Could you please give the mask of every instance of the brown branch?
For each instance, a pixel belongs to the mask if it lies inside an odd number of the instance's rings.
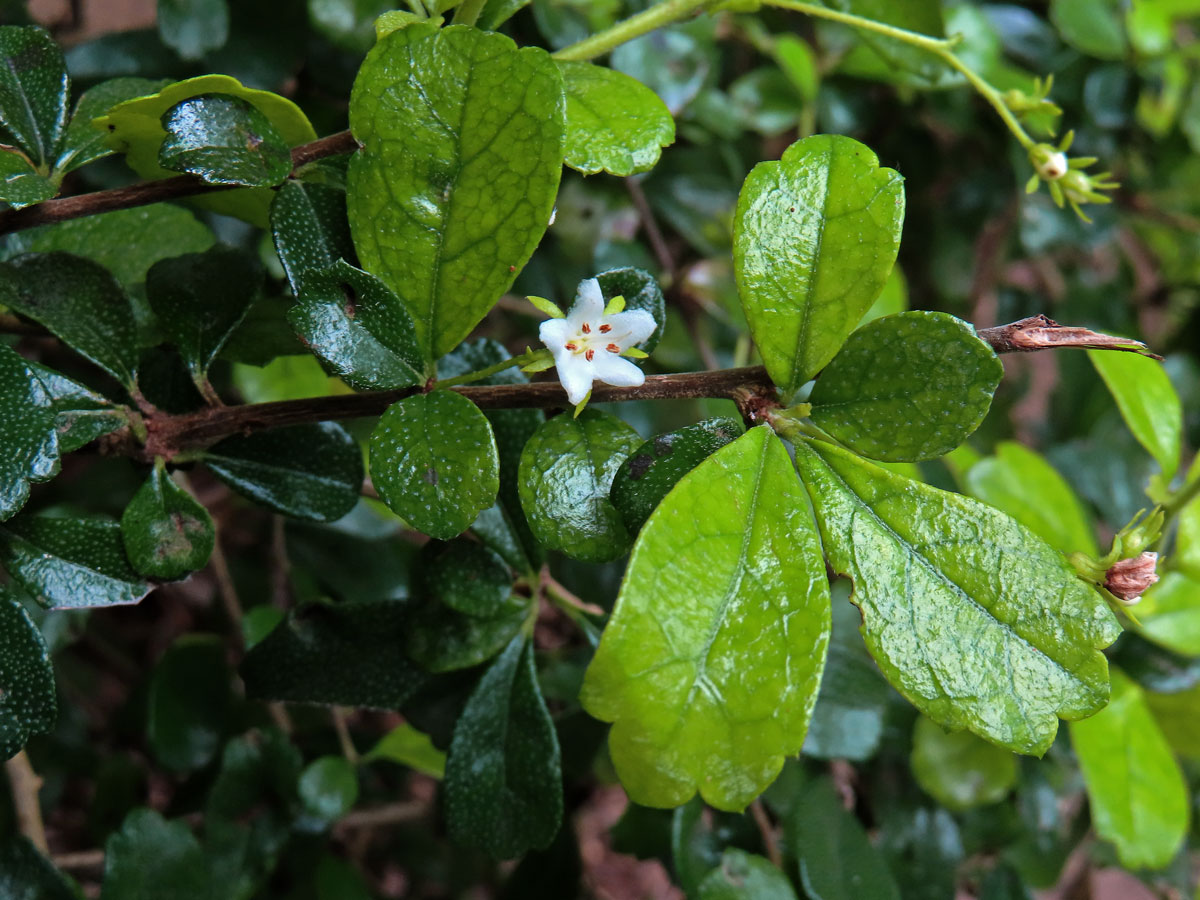
[[[1018,352],[1030,352],[1048,349],[1099,349],[1132,352],[1162,360],[1159,356],[1152,353],[1140,341],[1098,333],[1082,327],[1063,326],[1043,315],[1036,315],[1007,325],[981,329],[977,333],[979,337],[991,345],[997,353]]]
[[[137,207],[157,202],[238,188],[234,185],[210,184],[193,175],[183,175],[76,196],[52,199],[17,210],[0,211],[0,234],[12,233],[34,227],[112,211]],[[348,130],[297,147],[292,150],[293,172],[305,165],[323,158],[353,152],[359,145]]]
[[[11,788],[12,800],[19,830],[42,854],[48,854],[48,848],[38,795],[43,782],[33,769],[25,751],[21,750],[4,764]]]

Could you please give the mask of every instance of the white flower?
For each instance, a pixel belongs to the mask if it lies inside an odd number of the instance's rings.
[[[606,314],[603,296],[597,280],[593,278],[580,283],[575,303],[565,318],[553,318],[542,323],[539,332],[540,339],[552,352],[560,380],[571,404],[577,405],[585,400],[595,379],[613,386],[641,386],[646,377],[639,367],[621,356],[623,352],[648,338],[657,327],[653,316],[646,311],[636,310]]]

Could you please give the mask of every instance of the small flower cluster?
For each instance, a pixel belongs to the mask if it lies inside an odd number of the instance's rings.
[[[1073,131],[1067,133],[1057,146],[1045,143],[1037,143],[1029,150],[1029,159],[1034,171],[1026,186],[1027,193],[1033,193],[1043,181],[1047,184],[1052,198],[1058,207],[1063,207],[1064,202],[1068,203],[1080,218],[1087,222],[1091,221],[1081,208],[1081,204],[1089,203],[1104,204],[1111,202],[1111,198],[1100,192],[1120,187],[1118,183],[1111,180],[1111,173],[1088,174],[1081,170],[1097,162],[1095,157],[1069,157],[1066,153],[1075,137]]]

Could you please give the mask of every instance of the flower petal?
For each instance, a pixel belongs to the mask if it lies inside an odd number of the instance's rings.
[[[594,364],[587,362],[583,354],[568,354],[561,357],[556,354],[556,368],[560,382],[567,393],[569,401],[572,405],[576,405],[584,400],[592,386],[594,370]]]
[[[612,336],[614,341],[624,348],[638,344],[650,337],[658,326],[651,314],[644,310],[631,310],[607,317],[604,322],[612,326]]]
[[[583,322],[597,322],[603,314],[605,303],[597,278],[591,278],[581,282],[577,290],[575,302],[568,316],[568,320],[576,323],[576,327]]]
[[[557,352],[562,349],[570,337],[574,333],[566,319],[548,319],[541,323],[539,329],[539,336],[542,342],[553,351]]]
[[[645,374],[640,368],[630,361],[610,352],[596,353],[592,365],[592,376],[596,379],[613,386],[625,387],[642,385],[645,380]]]

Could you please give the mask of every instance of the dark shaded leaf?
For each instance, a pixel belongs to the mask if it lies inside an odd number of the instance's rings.
[[[276,250],[295,295],[300,296],[304,280],[310,274],[328,269],[341,259],[353,265],[357,263],[347,218],[345,189],[339,186],[289,179],[277,190],[270,211],[270,226]]]
[[[213,635],[185,635],[171,646],[155,668],[149,685],[147,736],[151,748],[160,765],[177,772],[186,772],[206,766],[218,752],[232,712],[231,673],[226,662],[224,641]]]
[[[48,732],[54,727],[57,715],[57,704],[54,674],[49,651],[41,633],[23,606],[7,588],[0,588],[0,759],[8,760],[23,747],[31,735]],[[9,866],[0,867],[0,886]]]
[[[101,900],[194,900],[210,896],[210,877],[200,844],[183,821],[166,821],[159,813],[147,808],[133,810],[126,818],[120,830],[109,837],[106,843],[104,876]]]
[[[720,865],[709,873],[700,883],[697,896],[699,900],[795,900],[796,894],[785,874],[763,857],[734,848],[724,850]]]
[[[645,270],[633,267],[624,267],[603,272],[596,276],[603,296],[606,301],[619,295],[625,298],[627,311],[642,310],[651,314],[657,324],[655,331],[647,339],[636,346],[648,354],[655,349],[662,337],[666,321],[666,307],[662,289],[655,277]]]
[[[185,60],[198,60],[211,51],[219,49],[225,44],[229,34],[229,8],[227,0],[158,0],[157,15],[158,30],[163,42],[174,50]]]
[[[77,886],[64,875],[23,836],[17,835],[0,844],[0,896],[8,900],[77,900],[81,895]]]
[[[28,499],[31,483],[47,481],[58,472],[60,448],[52,397],[29,363],[8,346],[0,346],[0,520],[8,519],[19,511]]]
[[[59,373],[32,361],[28,366],[48,393],[57,433],[60,453],[69,453],[84,446],[93,440],[128,424],[129,417],[126,409],[115,405],[104,397]]]
[[[66,126],[70,83],[62,51],[45,30],[35,26],[0,26],[0,143],[18,145],[43,174],[47,174],[53,163]]]
[[[89,163],[111,155],[114,151],[106,145],[104,132],[92,125],[92,120],[107,113],[112,106],[130,99],[155,93],[165,85],[166,81],[132,77],[110,79],[89,89],[79,98],[69,123],[55,166],[56,173],[61,176]]]
[[[146,576],[168,580],[177,579],[205,566],[214,549],[215,531],[212,519],[208,512],[188,491],[173,480],[160,460],[156,463],[147,480],[125,509],[121,522],[122,535],[127,555],[134,568]]]

